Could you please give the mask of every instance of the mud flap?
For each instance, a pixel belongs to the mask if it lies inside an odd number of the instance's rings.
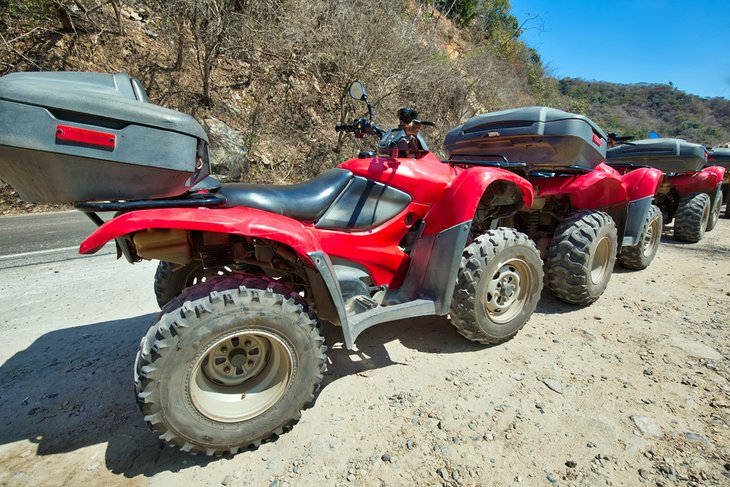
[[[627,216],[624,234],[622,242],[622,247],[633,246],[637,245],[641,237],[641,233],[645,219],[653,200],[653,195],[633,201],[631,201],[628,206]]]

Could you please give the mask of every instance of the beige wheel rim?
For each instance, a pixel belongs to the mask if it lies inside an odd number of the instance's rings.
[[[201,414],[212,420],[229,423],[244,421],[262,414],[281,399],[290,384],[294,362],[289,349],[280,338],[266,331],[245,330],[229,334],[215,340],[204,349],[192,370],[189,385],[189,395],[194,406]]]
[[[599,240],[591,261],[590,272],[590,277],[591,281],[594,285],[602,282],[608,271],[611,253],[611,245],[610,240],[606,235]]]
[[[653,219],[647,229],[642,242],[642,255],[646,257],[650,255],[657,244],[659,240],[660,229],[659,226],[659,219]]]
[[[492,322],[499,324],[507,323],[514,319],[523,309],[529,295],[529,291],[533,285],[533,281],[529,266],[523,259],[515,258],[503,263],[487,283],[484,304],[484,310]]]
[[[709,205],[705,205],[703,211],[701,221],[701,228],[702,230],[706,229],[707,225],[709,221],[710,213],[710,209]]]

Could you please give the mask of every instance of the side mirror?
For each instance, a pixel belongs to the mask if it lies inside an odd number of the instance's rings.
[[[353,99],[367,101],[367,97],[366,93],[365,88],[362,82],[358,81],[354,81],[351,85],[349,89],[349,94]]]

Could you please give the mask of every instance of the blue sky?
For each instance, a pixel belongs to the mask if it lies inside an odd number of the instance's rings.
[[[730,0],[634,0],[583,1],[573,0],[511,0],[512,12],[522,24],[528,17],[539,15],[539,19],[527,21],[521,39],[537,50],[554,77],[572,77],[621,83],[673,83],[678,89],[705,97],[723,96],[730,99]]]

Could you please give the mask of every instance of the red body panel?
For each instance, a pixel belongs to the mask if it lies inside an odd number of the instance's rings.
[[[568,195],[572,207],[578,210],[595,209],[627,202],[628,198],[626,190],[622,185],[621,176],[612,168],[604,164],[600,164],[591,172],[584,174],[572,176],[559,176],[548,178],[532,178],[531,181],[535,188],[536,196],[541,197]]]
[[[359,263],[369,271],[376,285],[386,284],[394,290],[400,286],[408,266],[408,255],[401,250],[399,244],[412,225],[421,220],[426,221],[426,233],[430,235],[472,219],[482,194],[491,183],[500,180],[511,181],[522,191],[524,204],[531,207],[533,199],[532,187],[526,180],[510,172],[494,168],[462,168],[443,163],[429,153],[419,159],[381,157],[346,161],[340,167],[351,170],[355,174],[389,185],[406,192],[411,196],[412,202],[395,217],[377,227],[362,231],[322,229],[281,215],[245,207],[221,209],[159,209],[134,211],[115,218],[102,226],[82,243],[80,252],[86,254],[95,252],[109,240],[146,229],[172,228],[232,234],[270,239],[288,245],[294,249],[305,263],[311,264],[308,252],[322,251],[333,257],[338,257]]]
[[[712,193],[717,189],[717,185],[723,181],[725,169],[718,166],[711,166],[694,173],[678,174],[670,176],[665,176],[665,181],[670,183],[678,192],[681,195],[700,192]]]
[[[440,199],[443,191],[457,176],[460,170],[442,162],[429,152],[425,156],[418,159],[402,158],[397,159],[382,157],[363,159],[352,159],[344,162],[338,167],[350,170],[357,175],[392,186],[408,193],[414,202],[428,204],[432,204]]]

